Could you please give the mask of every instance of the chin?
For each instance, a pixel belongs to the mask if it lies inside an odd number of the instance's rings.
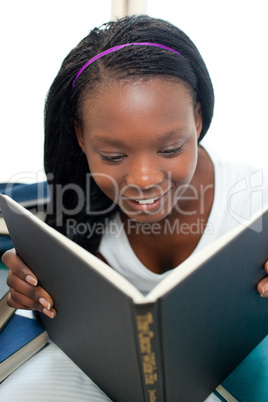
[[[149,223],[147,224],[159,223],[163,222],[170,214],[171,213],[165,213],[149,214],[143,213],[138,215],[136,214],[125,213],[126,216],[133,221],[138,222],[136,223],[144,224]]]

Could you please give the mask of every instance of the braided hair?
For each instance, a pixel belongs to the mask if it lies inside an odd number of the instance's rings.
[[[89,239],[81,233],[68,233],[68,220],[71,216],[77,225],[83,223],[91,226],[97,223],[105,223],[111,218],[118,208],[102,191],[91,176],[86,158],[77,141],[74,126],[74,121],[81,122],[82,108],[85,97],[94,96],[94,92],[109,75],[119,79],[135,79],[154,76],[172,77],[182,80],[190,89],[194,102],[200,102],[202,107],[202,117],[203,125],[199,141],[204,137],[212,120],[214,104],[214,93],[210,77],[205,64],[197,48],[185,33],[173,25],[163,20],[154,18],[145,15],[126,17],[114,22],[110,22],[92,30],[65,58],[59,71],[52,84],[48,93],[45,105],[45,132],[44,163],[48,181],[51,191],[51,202],[47,217],[47,223],[75,241],[83,247],[96,254],[100,243],[101,235],[96,233]],[[183,57],[161,48],[148,46],[130,46],[109,54],[93,63],[83,71],[73,87],[73,82],[79,69],[90,59],[101,52],[118,45],[132,42],[149,42],[161,44],[178,51]]]

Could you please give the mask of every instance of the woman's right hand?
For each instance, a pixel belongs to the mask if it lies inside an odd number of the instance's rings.
[[[3,263],[9,268],[7,283],[10,288],[10,291],[8,297],[7,304],[11,307],[18,309],[37,310],[42,312],[50,318],[54,318],[56,314],[56,311],[53,306],[53,300],[47,292],[38,284],[38,280],[31,270],[29,268],[19,257],[16,253],[15,249],[11,249],[3,254],[2,259]]]

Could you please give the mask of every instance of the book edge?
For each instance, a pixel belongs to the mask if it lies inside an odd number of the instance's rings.
[[[107,264],[62,234],[58,232],[47,224],[38,218],[28,210],[6,195],[0,194],[0,201],[2,199],[5,204],[16,213],[20,213],[28,217],[35,224],[59,242],[76,254],[78,258],[82,259],[87,264],[98,273],[125,294],[133,299],[134,303],[136,301],[144,302],[144,297],[140,291],[125,278],[111,267]]]
[[[216,240],[191,256],[181,264],[179,265],[178,269],[175,268],[172,272],[153,288],[151,292],[145,297],[145,302],[154,302],[168,292],[173,289],[183,280],[191,274],[203,264],[219,252],[223,247],[236,238],[245,231],[256,221],[263,215],[268,212],[268,205],[260,211],[254,214],[251,219],[246,222],[248,223],[241,226],[239,225]]]
[[[165,278],[161,281],[145,296],[133,285],[129,281],[107,264],[71,240],[48,225],[8,196],[0,193],[0,198],[12,209],[17,213],[19,212],[28,216],[31,220],[45,231],[56,240],[65,246],[69,248],[80,258],[103,277],[129,297],[131,297],[135,304],[152,303],[156,302],[159,298],[173,289],[183,280],[195,271],[202,264],[214,255],[224,246],[243,232],[259,218],[264,214],[268,212],[268,206],[256,213],[244,224],[236,227],[212,243],[208,245],[179,265],[179,269],[175,269]]]
[[[16,309],[7,305],[8,291],[2,299],[1,298],[0,313],[0,333],[1,333],[12,317],[15,313]]]
[[[23,364],[32,357],[44,347],[48,342],[48,335],[45,329],[39,335],[30,341],[25,345],[21,348],[17,350],[10,356],[0,363],[0,371],[2,371],[2,375],[0,374],[0,383],[5,379]],[[18,354],[20,354],[20,361],[19,359]],[[17,354],[17,358],[13,359]]]
[[[227,401],[230,402],[240,402],[235,398],[221,385],[220,385],[214,390],[217,392]]]

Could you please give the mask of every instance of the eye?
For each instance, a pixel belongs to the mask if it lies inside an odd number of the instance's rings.
[[[181,146],[179,147],[170,149],[166,149],[158,152],[161,156],[167,157],[171,157],[176,156],[182,152],[183,152],[183,146]]]
[[[107,162],[114,163],[118,163],[120,162],[127,157],[127,156],[123,154],[122,155],[110,156],[104,155],[100,153],[99,154],[102,160],[106,161]]]

